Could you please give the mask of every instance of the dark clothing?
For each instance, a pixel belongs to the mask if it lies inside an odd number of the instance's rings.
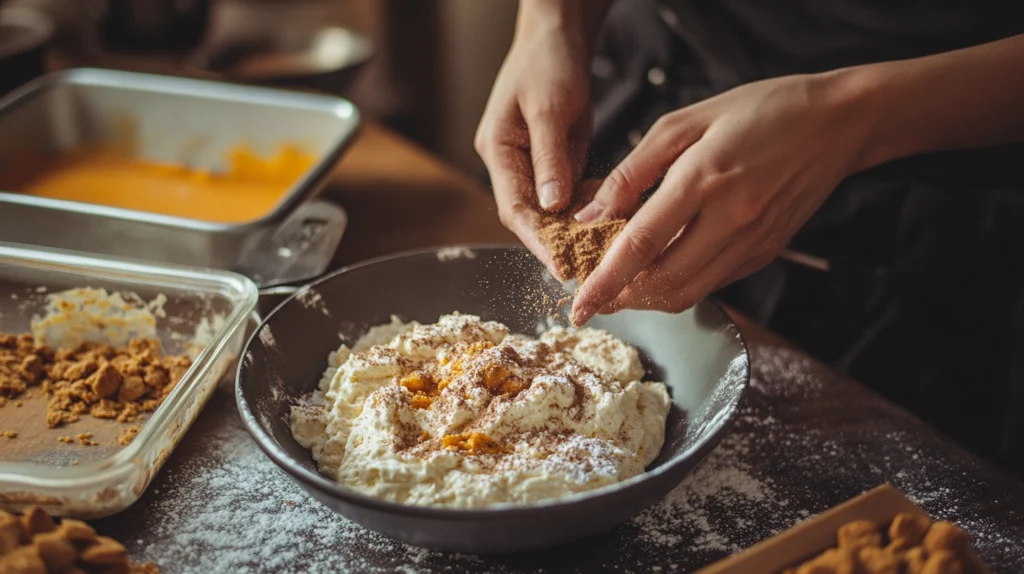
[[[721,292],[719,296],[799,345],[921,416],[955,439],[1020,476],[1024,476],[1024,145],[946,152],[896,161],[846,179],[791,243],[792,248],[829,259],[834,269],[826,273],[779,262]],[[646,129],[662,114],[750,81],[787,74],[817,72],[845,66],[938,53],[1024,33],[1024,6],[995,0],[918,2],[861,0],[700,0],[660,2],[621,0],[615,4],[595,62],[595,134],[591,172],[599,176],[624,157]]]

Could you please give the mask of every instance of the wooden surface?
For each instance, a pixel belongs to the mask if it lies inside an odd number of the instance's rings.
[[[474,242],[517,242],[516,238],[500,224],[491,194],[472,180],[449,168],[420,148],[376,123],[368,121],[341,163],[324,193],[326,197],[342,205],[349,212],[349,225],[333,262],[338,266],[380,255],[419,247]]]

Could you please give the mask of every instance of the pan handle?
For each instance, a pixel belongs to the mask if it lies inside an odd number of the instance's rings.
[[[302,281],[307,281],[320,275],[326,271],[342,237],[347,223],[347,214],[343,208],[326,200],[314,199],[297,207],[278,227],[263,234],[243,252],[233,270],[249,277],[262,287],[291,284]]]

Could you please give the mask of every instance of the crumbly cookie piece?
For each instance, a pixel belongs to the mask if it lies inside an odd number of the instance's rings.
[[[837,546],[795,567],[784,570],[782,574],[983,574],[988,571],[971,549],[968,536],[963,530],[947,521],[932,522],[928,517],[902,512],[894,518],[885,529],[869,521],[855,521],[842,525],[837,532]]]
[[[32,506],[19,517],[0,510],[0,574],[47,574],[51,573],[74,574],[89,572],[122,572],[132,574],[160,574],[160,569],[152,562],[141,564],[130,562],[123,544],[111,538],[97,535],[94,529],[84,522],[72,519],[62,519],[58,525],[41,507]]]

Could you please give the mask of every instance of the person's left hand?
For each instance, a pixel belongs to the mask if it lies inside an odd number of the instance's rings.
[[[676,313],[687,309],[713,291],[768,265],[844,177],[861,168],[861,155],[872,127],[870,107],[861,104],[856,85],[849,85],[841,71],[822,75],[790,76],[744,85],[705,101],[665,115],[655,123],[632,153],[608,176],[592,203],[576,214],[578,220],[593,221],[632,213],[642,193],[664,175],[658,191],[632,216],[599,265],[578,290],[573,307],[573,323],[583,324],[598,312],[609,313],[625,308],[657,309]]]

